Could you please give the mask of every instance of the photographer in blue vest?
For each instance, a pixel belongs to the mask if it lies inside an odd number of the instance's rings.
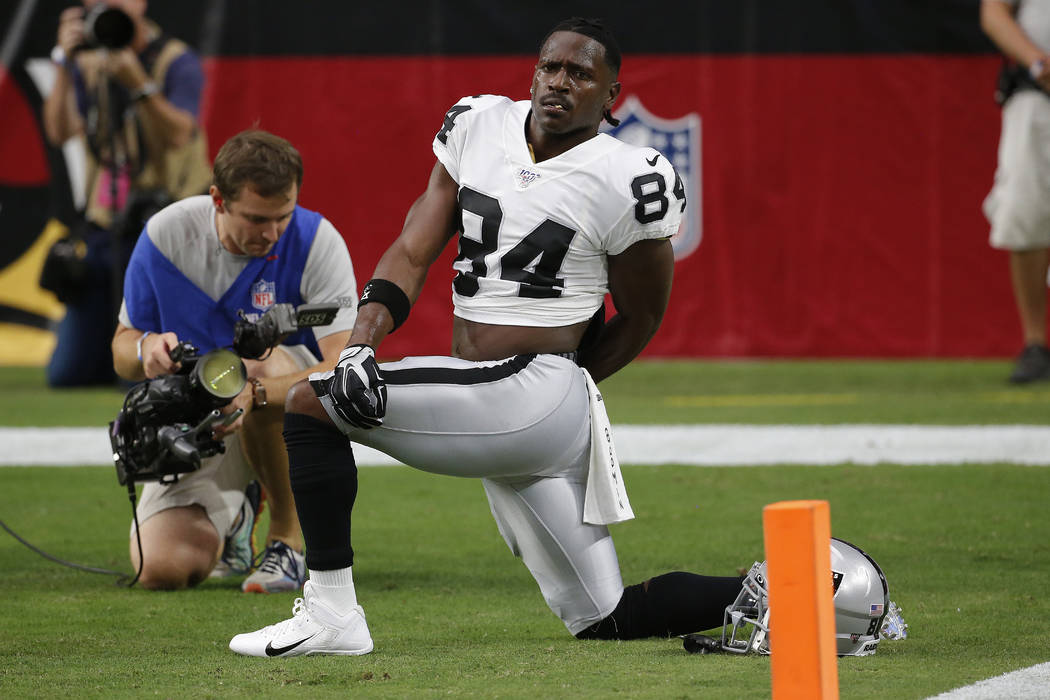
[[[299,589],[306,578],[301,535],[289,481],[288,460],[282,437],[285,395],[290,387],[313,372],[332,369],[347,341],[355,319],[356,284],[351,260],[342,236],[326,218],[297,204],[304,171],[300,154],[288,141],[263,131],[249,130],[230,138],[216,155],[209,194],[186,198],[161,210],[148,221],[135,247],[125,276],[123,301],[112,345],[115,371],[122,378],[136,382],[178,370],[169,353],[181,342],[190,342],[202,353],[232,345],[235,325],[243,317],[254,321],[275,304],[338,303],[341,307],[331,325],[298,329],[260,359],[245,359],[249,382],[223,411],[243,410],[243,415],[215,432],[223,439],[226,453],[205,459],[200,469],[181,476],[176,484],[146,483],[137,510],[142,546],[141,585],[154,589],[177,589],[195,585],[208,576],[243,575],[251,570],[254,558],[253,531],[259,503],[256,481],[261,485],[271,512],[267,546],[258,566],[242,583],[242,591],[266,593]],[[131,563],[138,569],[140,562],[134,531],[131,546]]]

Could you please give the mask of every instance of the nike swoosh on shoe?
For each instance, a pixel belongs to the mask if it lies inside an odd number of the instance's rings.
[[[279,656],[292,650],[313,638],[316,634],[309,636],[289,645],[281,647],[272,647],[272,641],[267,643],[265,650],[266,655],[272,657]]]

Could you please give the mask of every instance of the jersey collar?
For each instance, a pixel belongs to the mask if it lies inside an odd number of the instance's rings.
[[[503,138],[505,151],[516,164],[545,173],[548,177],[562,175],[581,168],[608,151],[612,137],[602,133],[575,146],[562,154],[538,163],[533,162],[528,142],[525,138],[525,122],[531,109],[531,103],[528,99],[514,103],[511,109],[507,111],[504,121]]]

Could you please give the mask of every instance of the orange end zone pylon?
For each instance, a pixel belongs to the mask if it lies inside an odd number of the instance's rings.
[[[830,559],[830,509],[827,501],[807,500],[772,503],[763,509],[764,544],[767,561],[772,688],[772,699],[832,700],[839,697],[832,581]]]

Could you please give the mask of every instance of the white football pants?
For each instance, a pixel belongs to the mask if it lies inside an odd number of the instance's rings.
[[[353,441],[375,448],[416,469],[446,475],[481,478],[499,531],[515,555],[520,556],[539,585],[548,604],[574,635],[609,615],[620,601],[623,585],[613,542],[607,527],[584,524],[583,515],[590,446],[590,424],[588,392],[583,371],[569,359],[555,355],[522,355],[500,361],[474,362],[443,356],[417,357],[379,365],[389,393],[383,426],[366,431],[349,425],[333,410],[331,396],[320,395],[321,403],[337,426]],[[310,376],[316,389],[332,372]]]

